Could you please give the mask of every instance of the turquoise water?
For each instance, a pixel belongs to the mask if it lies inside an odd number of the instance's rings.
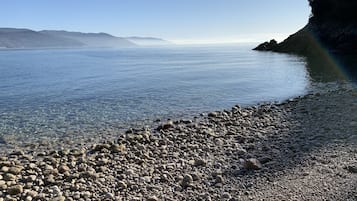
[[[302,95],[308,90],[310,80],[304,59],[295,56],[283,54],[251,51],[249,46],[232,46],[221,46],[187,47],[181,46],[160,48],[96,49],[26,50],[6,50],[0,51],[0,136],[27,140],[32,138],[36,139],[44,136],[52,138],[60,138],[64,136],[108,135],[133,124],[145,125],[157,118],[169,118],[190,117],[203,112],[228,108],[236,104],[245,105],[250,105],[265,101],[281,101],[295,96]]]

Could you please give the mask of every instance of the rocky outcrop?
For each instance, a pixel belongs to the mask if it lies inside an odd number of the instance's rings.
[[[277,45],[278,44],[276,40],[273,39],[268,42],[265,42],[261,44],[252,50],[265,51],[271,51],[275,49]]]
[[[357,11],[357,2],[353,0],[309,0],[312,10],[312,14],[307,25],[303,28],[282,42],[275,45],[263,45],[268,43],[267,42],[258,46],[255,50],[271,51],[288,53],[292,53],[309,56],[310,55],[318,54],[322,51],[327,50],[333,53],[340,53],[344,54],[349,53],[357,53]]]

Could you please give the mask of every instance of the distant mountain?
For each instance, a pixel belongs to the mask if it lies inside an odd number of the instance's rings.
[[[62,38],[50,35],[45,34],[31,30],[27,29],[2,28],[0,28],[0,47],[5,48],[30,48],[53,47],[81,47],[85,45],[85,44],[79,41],[74,40],[67,38]]]
[[[118,37],[105,33],[92,33],[72,32],[61,30],[62,31],[52,30],[35,31],[28,29],[4,28],[0,28],[0,48],[54,48],[97,47],[125,47],[148,46],[156,46],[171,45],[173,44],[165,40],[159,38],[147,37]]]
[[[147,37],[138,37],[134,36],[136,37],[128,37],[124,38],[138,45],[143,46],[161,46],[168,45],[172,45],[174,44],[170,42],[159,38]]]
[[[112,36],[112,35],[105,33],[87,33],[75,32],[61,31],[43,30],[45,31],[40,31],[40,33],[55,37],[58,37],[71,40],[77,41],[84,44],[85,46],[90,47],[132,47],[137,46],[136,44],[124,38]]]

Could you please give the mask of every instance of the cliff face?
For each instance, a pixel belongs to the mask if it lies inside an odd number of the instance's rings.
[[[296,33],[290,36],[281,43],[270,45],[268,49],[261,45],[254,50],[272,51],[298,54],[303,55],[312,55],[317,54],[324,49],[334,53],[353,53],[353,54],[357,53],[357,0],[308,0],[312,9],[312,13],[307,25]]]

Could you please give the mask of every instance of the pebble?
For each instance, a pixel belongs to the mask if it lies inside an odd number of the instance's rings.
[[[195,158],[194,165],[197,166],[204,166],[208,163],[206,161],[201,158],[197,158],[196,160]]]
[[[302,135],[302,141],[306,131],[300,128],[291,132],[291,125],[298,127],[300,122],[291,122],[285,117],[290,117],[289,110],[295,106],[283,105],[275,105],[273,109],[268,105],[244,108],[236,107],[230,111],[214,112],[190,120],[173,121],[169,120],[158,127],[155,123],[152,128],[129,129],[127,135],[118,132],[118,140],[104,139],[96,145],[82,143],[77,145],[77,149],[68,149],[53,152],[54,147],[43,150],[32,150],[19,155],[15,154],[9,154],[0,158],[0,200],[66,200],[70,201],[101,200],[217,200],[237,200],[254,199],[272,191],[262,192],[254,189],[256,183],[260,185],[270,185],[275,188],[282,186],[281,191],[287,190],[284,183],[279,183],[281,176],[286,171],[276,171],[268,168],[277,166],[281,169],[285,164],[280,164],[279,157],[291,154],[299,154],[299,144],[289,144],[291,135]],[[320,171],[326,176],[337,175],[342,181],[352,179],[357,170],[353,162],[343,160],[343,164],[334,164],[341,155],[333,153],[331,159],[320,156],[321,160],[315,160],[314,166],[322,164],[326,171]],[[316,173],[309,170],[309,174],[304,173],[307,169],[303,169],[293,176],[299,179],[308,179],[311,184]],[[333,185],[325,181],[324,191],[330,191]],[[268,174],[264,171],[250,172],[246,170],[257,170],[264,168],[273,172]],[[324,133],[337,130],[332,128],[322,129]],[[311,135],[315,136],[320,130],[311,129]],[[243,195],[246,190],[251,190],[249,195]],[[299,104],[298,100],[287,104]],[[346,167],[341,172],[337,167]],[[304,186],[299,186],[298,190],[304,189]],[[312,118],[312,113],[306,116]],[[299,166],[298,171],[305,166]],[[325,194],[318,198],[325,198]],[[349,131],[346,127],[344,132]],[[322,159],[327,162],[321,163]]]
[[[183,177],[182,184],[183,187],[187,187],[191,185],[193,181],[193,177],[189,174],[185,174]]]
[[[223,176],[219,175],[217,175],[215,179],[215,183],[219,183],[224,184],[224,180]]]
[[[111,147],[111,151],[115,153],[119,153],[125,151],[125,145],[119,144],[113,144]]]
[[[13,195],[17,195],[22,193],[23,191],[23,187],[20,185],[17,185],[9,187],[7,191],[9,193],[7,194]]]
[[[126,183],[122,181],[118,181],[117,184],[118,187],[122,189],[126,189],[127,188],[127,184]]]
[[[105,192],[105,198],[107,199],[114,200],[115,198],[115,196],[111,193],[107,192],[106,194]]]
[[[58,196],[56,197],[55,197],[51,200],[54,201],[65,201],[66,198],[63,196]]]
[[[159,126],[157,130],[166,130],[174,127],[174,124],[172,120],[168,120],[167,122]]]
[[[255,158],[252,158],[245,160],[244,165],[245,168],[249,170],[258,170],[262,168],[262,166],[259,160]]]
[[[8,172],[10,168],[6,166],[3,166],[0,171],[6,173]]]
[[[52,184],[56,183],[56,181],[54,175],[50,174],[52,175],[48,175],[47,179],[46,177],[46,181],[48,184]]]
[[[19,174],[22,170],[24,168],[20,167],[10,167],[8,170],[8,172],[14,174],[15,175]]]
[[[347,169],[350,173],[357,173],[357,166],[348,166]]]
[[[10,173],[8,173],[3,176],[5,181],[12,181],[16,180],[16,176]]]
[[[209,114],[208,112],[208,117],[217,117],[218,115],[218,113],[216,112],[210,112]]]
[[[223,198],[221,199],[228,200],[232,197],[231,196],[228,192],[224,192],[221,197]]]
[[[147,201],[158,201],[159,199],[155,196],[151,196],[147,198]]]
[[[62,174],[69,171],[71,169],[66,165],[62,165],[58,167],[59,174],[60,173]]]

